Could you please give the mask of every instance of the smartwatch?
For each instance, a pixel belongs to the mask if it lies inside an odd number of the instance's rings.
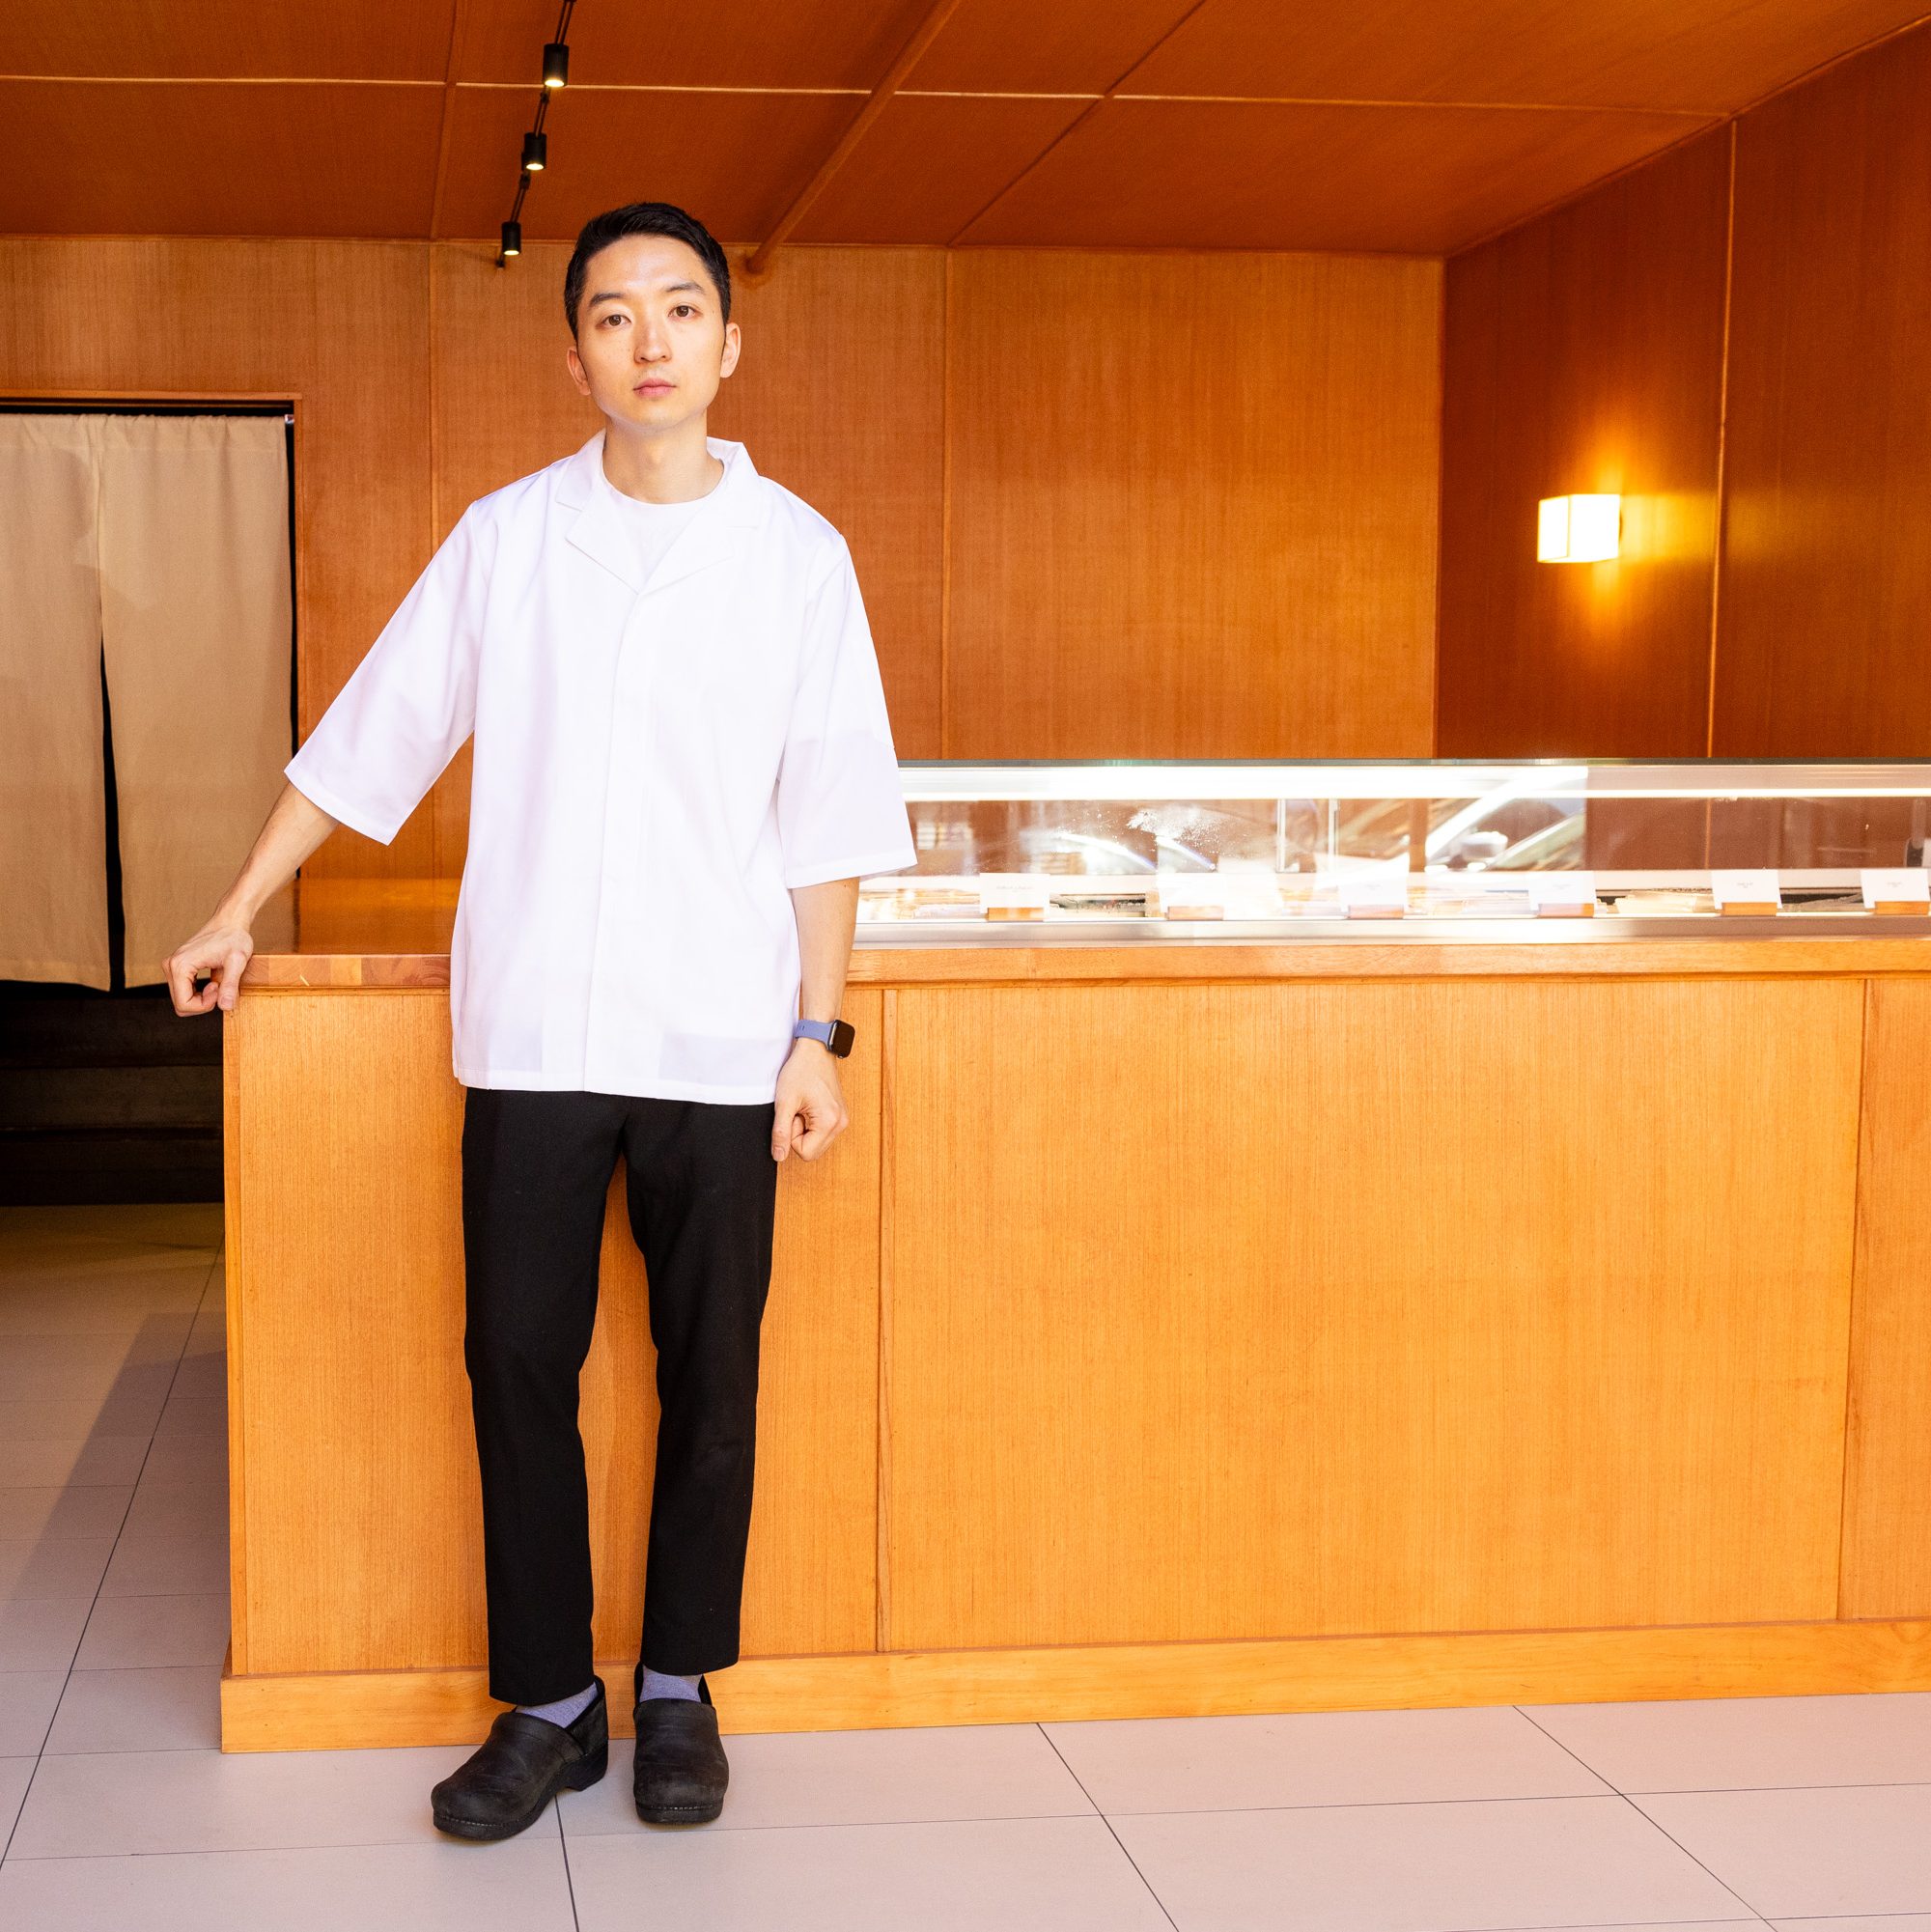
[[[826,1046],[833,1055],[841,1057],[849,1055],[854,1039],[854,1027],[841,1019],[825,1022],[799,1019],[794,1025],[793,1038],[810,1038]]]

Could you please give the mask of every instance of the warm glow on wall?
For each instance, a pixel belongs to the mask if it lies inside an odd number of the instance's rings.
[[[1621,496],[1614,494],[1581,494],[1541,499],[1539,510],[1537,556],[1540,561],[1593,562],[1616,558],[1620,552]]]

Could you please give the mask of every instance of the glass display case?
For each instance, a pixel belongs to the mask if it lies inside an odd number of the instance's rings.
[[[1931,826],[1931,763],[1825,762],[1255,762],[904,763],[900,768],[918,857],[917,869],[860,882],[859,945],[1366,938],[1605,938],[1705,934],[1724,937],[1845,934],[1931,936],[1925,844]]]

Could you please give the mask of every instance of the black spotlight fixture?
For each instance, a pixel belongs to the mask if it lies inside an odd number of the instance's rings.
[[[501,268],[521,253],[520,214],[533,177],[546,168],[547,156],[545,125],[551,95],[567,86],[569,63],[568,32],[575,0],[561,0],[560,11],[553,36],[543,49],[542,85],[532,125],[523,136],[518,182],[508,219],[501,226],[501,244],[495,266]]]

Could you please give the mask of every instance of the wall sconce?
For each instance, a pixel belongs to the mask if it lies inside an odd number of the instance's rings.
[[[1581,494],[1541,499],[1539,506],[1537,557],[1542,562],[1593,562],[1618,558],[1620,548],[1622,498],[1617,494]]]

